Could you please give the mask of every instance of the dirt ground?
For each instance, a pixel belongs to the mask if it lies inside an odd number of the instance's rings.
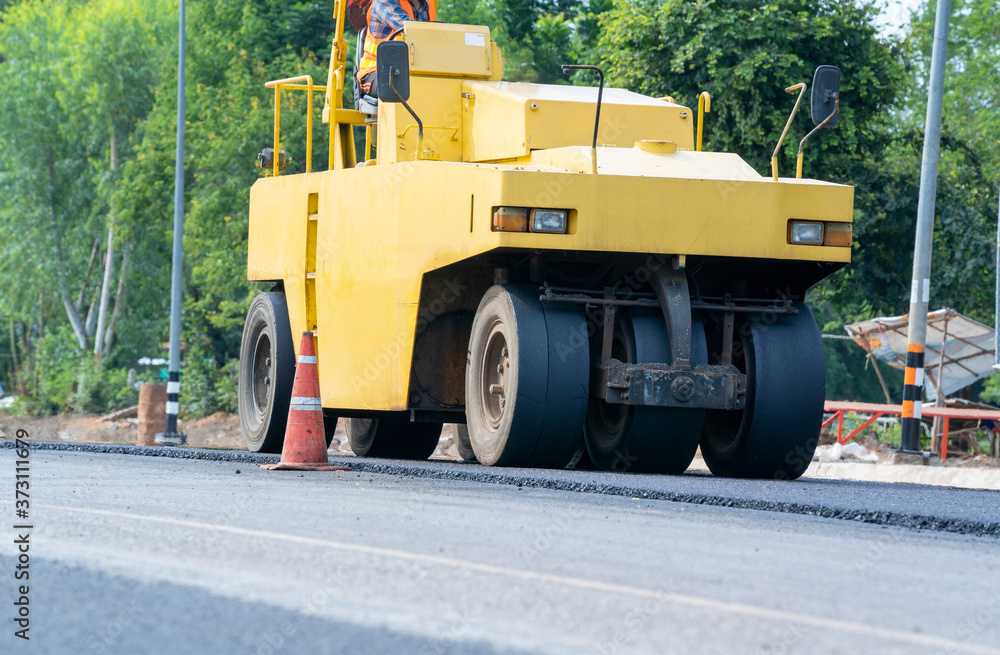
[[[138,440],[137,418],[130,418],[114,421],[106,421],[97,416],[87,415],[64,415],[48,417],[12,417],[0,413],[0,439],[12,439],[17,429],[26,429],[33,440],[111,444],[136,445]],[[238,415],[218,413],[195,421],[180,421],[178,430],[187,436],[187,446],[195,448],[246,450],[241,434]],[[435,453],[436,457],[459,459],[454,446],[451,425],[445,425],[441,440]],[[346,454],[351,452],[344,429],[344,421],[341,419],[330,447],[330,453]]]
[[[864,462],[848,457],[831,461],[814,461],[806,472],[805,477],[833,479],[845,479],[1000,490],[1000,459],[985,457],[952,457],[942,463],[933,457],[926,466],[919,462],[901,461],[889,450],[880,451],[877,443],[869,440],[864,442],[877,456],[877,462]],[[135,445],[138,438],[137,418],[106,421],[97,416],[71,415],[49,417],[12,417],[0,413],[0,439],[12,439],[17,429],[26,429],[33,440]],[[182,421],[178,429],[187,436],[187,447],[245,450],[237,415],[217,414],[196,421]],[[452,426],[446,425],[434,458],[459,460],[454,444]],[[330,448],[331,454],[350,454],[342,420]],[[707,472],[708,468],[699,453],[689,470]]]

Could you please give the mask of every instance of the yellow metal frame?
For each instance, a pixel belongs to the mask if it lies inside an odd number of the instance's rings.
[[[703,135],[704,113],[711,113],[711,99],[710,95],[707,91],[701,93],[699,97],[697,134],[696,149],[698,151],[702,151],[703,139]]]
[[[281,173],[279,168],[280,138],[280,107],[282,90],[303,90],[307,92],[306,162],[305,169],[306,173],[312,172],[312,142],[313,120],[313,93],[317,91],[327,92],[327,87],[314,85],[311,75],[303,75],[267,82],[264,87],[275,89],[274,117],[274,162],[272,176],[277,176]],[[305,85],[298,83],[306,81]]]

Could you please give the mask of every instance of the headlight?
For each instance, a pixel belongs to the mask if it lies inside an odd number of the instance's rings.
[[[557,233],[566,233],[567,211],[563,210],[533,209],[531,213],[531,232]]]
[[[824,224],[819,222],[797,221],[789,221],[789,243],[801,245],[823,245],[824,241]]]
[[[495,207],[492,227],[493,231],[506,232],[534,232],[539,233],[562,234],[567,232],[568,210],[534,209],[519,207]]]

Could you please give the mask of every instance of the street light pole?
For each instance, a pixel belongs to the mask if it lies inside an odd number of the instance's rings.
[[[181,318],[182,300],[184,196],[185,112],[186,99],[185,92],[186,26],[186,0],[180,0],[178,88],[174,213],[169,351],[169,372],[166,409],[167,419],[165,431],[156,435],[155,440],[157,444],[178,446],[186,444],[186,436],[177,431],[177,419],[179,407]]]
[[[901,451],[920,451],[921,406],[923,394],[924,370],[924,355],[930,287],[930,273],[937,184],[948,29],[951,11],[951,0],[938,0],[935,22],[922,162],[909,316],[908,343],[903,395]]]
[[[1000,208],[998,208],[997,244],[996,253],[995,313],[995,357],[994,370],[1000,371]],[[1000,196],[1000,188],[998,188],[998,196]]]

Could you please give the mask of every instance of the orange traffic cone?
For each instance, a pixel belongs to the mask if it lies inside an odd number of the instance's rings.
[[[315,471],[348,470],[348,466],[330,466],[327,452],[321,402],[319,395],[318,375],[314,342],[312,332],[303,332],[294,379],[281,460],[278,464],[259,465],[264,469],[277,470],[311,470]]]

